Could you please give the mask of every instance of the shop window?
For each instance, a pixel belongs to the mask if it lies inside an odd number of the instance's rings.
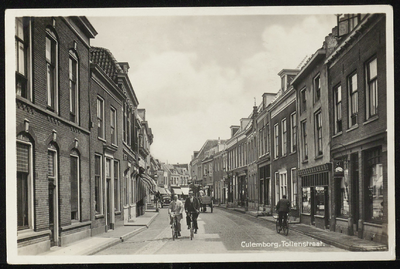
[[[347,176],[345,171],[345,176],[340,178],[335,179],[337,183],[337,188],[336,186],[338,200],[337,201],[336,205],[337,209],[337,215],[343,217],[349,217],[349,210],[350,206],[349,201],[349,189],[348,174]]]
[[[311,214],[311,188],[309,187],[303,187],[302,190],[302,213]]]
[[[320,186],[316,186],[314,189],[315,196],[314,201],[315,208],[314,209],[315,215],[320,215],[324,216],[325,215],[326,205],[327,207],[326,202],[325,195],[327,195],[325,188],[326,187]]]
[[[366,158],[365,185],[367,189],[366,192],[366,219],[371,221],[380,222],[383,220],[383,194],[384,190],[383,181],[383,167],[381,159],[381,148],[378,148],[367,151],[365,155]]]

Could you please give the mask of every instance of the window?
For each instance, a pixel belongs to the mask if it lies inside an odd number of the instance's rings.
[[[327,206],[326,201],[326,196],[328,195],[327,188],[328,187],[321,186],[317,186],[313,189],[315,189],[314,194],[315,192],[314,205],[314,209],[315,215],[320,215],[324,216],[325,214],[325,207]]]
[[[381,153],[381,148],[380,147],[369,150],[365,154],[365,171],[365,177],[366,195],[365,205],[366,203],[366,220],[377,222],[381,222],[383,219],[384,206],[383,203],[384,190],[383,179],[383,169]]]
[[[304,161],[308,160],[308,153],[307,136],[306,121],[304,121],[301,123],[302,133],[302,142],[303,150],[302,154],[303,160]]]
[[[349,128],[357,124],[358,106],[358,100],[357,81],[357,74],[355,73],[348,78],[348,82],[349,102]]]
[[[48,108],[54,111],[58,112],[58,66],[57,62],[58,56],[58,46],[57,39],[55,33],[51,29],[47,28],[46,31],[46,54],[47,76],[47,102]]]
[[[298,196],[297,191],[297,173],[296,168],[292,168],[291,171],[291,207],[296,208],[297,206],[297,200]]]
[[[341,87],[339,84],[334,90],[334,103],[335,101],[334,108],[334,114],[335,134],[342,132],[342,102],[341,91]]]
[[[342,36],[347,34],[351,32],[358,24],[360,20],[360,14],[340,14],[338,17],[338,24],[339,36]]]
[[[320,100],[321,94],[320,76],[321,75],[319,75],[314,78],[313,86],[314,88],[314,102],[316,102]]]
[[[102,199],[102,157],[101,155],[95,155],[95,213],[98,214],[102,214],[103,212]]]
[[[26,98],[30,98],[30,94],[28,90],[28,61],[29,49],[28,51],[29,43],[29,20],[25,18],[16,18],[15,23],[15,42],[16,64],[16,95]]]
[[[279,126],[277,123],[274,127],[274,138],[275,148],[274,157],[277,158],[278,158],[279,142]]]
[[[305,88],[301,90],[300,93],[300,102],[301,100],[300,107],[300,111],[302,112],[306,111],[306,88]]]
[[[127,140],[126,135],[127,115],[127,106],[128,105],[124,104],[123,109],[123,141],[126,142]]]
[[[98,133],[98,137],[100,138],[104,138],[104,121],[103,123],[104,115],[104,102],[102,98],[98,97],[97,100],[97,119]]]
[[[302,213],[311,214],[311,188],[309,187],[303,187],[302,190]]]
[[[77,152],[73,152],[70,156],[70,176],[71,196],[70,200],[71,208],[71,220],[79,220],[80,218],[80,193],[79,174],[80,176],[79,169],[79,156]]]
[[[110,113],[110,127],[111,143],[113,144],[117,144],[117,136],[116,129],[117,131],[116,124],[116,110],[112,107],[111,106]]]
[[[316,132],[315,132],[316,150],[316,155],[318,156],[323,154],[322,145],[322,114],[320,110],[319,112],[315,114],[315,128]]]
[[[286,119],[283,119],[281,122],[282,138],[282,156],[285,156],[287,153],[287,128]]]
[[[374,59],[367,63],[366,68],[366,102],[366,118],[368,119],[373,116],[377,115],[378,110],[378,95],[377,74],[377,60],[375,57]]]
[[[291,126],[291,152],[295,152],[297,147],[297,120],[296,113],[292,113],[290,118],[291,120],[290,124]]]
[[[270,149],[270,135],[269,124],[267,124],[266,127],[266,139],[265,137],[266,143],[266,152],[269,153]]]
[[[31,189],[32,187],[32,146],[29,141],[26,137],[21,137],[24,141],[18,141],[16,145],[17,149],[16,153],[17,161],[17,220],[18,230],[30,229],[33,228],[33,193]]]
[[[287,196],[287,176],[286,172],[284,173],[280,173],[279,177],[280,189],[280,199],[282,199],[284,194],[285,195]]]
[[[78,74],[78,58],[75,52],[74,51],[70,50],[69,55],[69,77],[70,99],[70,121],[74,122],[78,124],[79,124],[79,87],[77,82],[79,81]]]

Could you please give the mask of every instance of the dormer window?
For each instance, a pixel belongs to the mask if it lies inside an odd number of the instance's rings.
[[[337,14],[338,33],[338,37],[341,37],[351,32],[359,23],[365,16],[365,14],[339,14],[338,16]]]

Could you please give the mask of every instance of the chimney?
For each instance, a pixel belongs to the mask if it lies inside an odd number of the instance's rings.
[[[274,99],[276,94],[274,93],[265,93],[262,95],[263,99],[263,108],[266,108]]]
[[[232,138],[239,129],[241,127],[236,125],[231,125],[233,126],[230,126],[231,132],[231,136]]]
[[[120,62],[118,63],[121,68],[122,68],[123,72],[127,74],[129,69],[129,65],[128,62]]]

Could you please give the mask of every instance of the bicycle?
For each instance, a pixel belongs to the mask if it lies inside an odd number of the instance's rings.
[[[287,216],[286,221],[284,217],[282,221],[282,225],[279,225],[279,214],[274,215],[274,217],[276,220],[276,229],[277,233],[280,233],[280,231],[283,231],[283,234],[287,236],[289,231],[288,217],[289,217],[287,212],[286,214]]]
[[[193,221],[193,212],[191,212],[190,215],[190,239],[192,240],[194,237],[194,229],[193,224],[194,226]]]
[[[177,218],[175,214],[172,213],[170,214],[173,219],[172,226],[171,224],[172,234],[172,238],[174,242],[175,238],[178,238],[178,232],[176,228],[177,226]]]

